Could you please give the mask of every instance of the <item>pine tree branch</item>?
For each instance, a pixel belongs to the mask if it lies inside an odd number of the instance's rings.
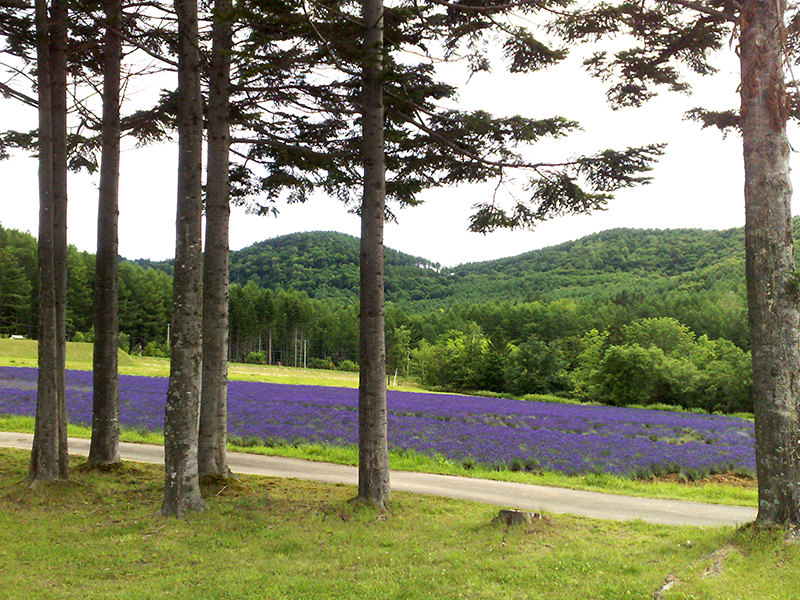
[[[494,13],[507,11],[516,8],[533,6],[534,7],[543,8],[541,2],[532,0],[521,0],[517,2],[513,2],[489,6],[481,6],[462,4],[455,2],[449,2],[446,0],[427,0],[434,4],[448,8],[452,8],[467,12]]]
[[[173,67],[177,69],[178,63],[149,49],[130,36],[119,30],[114,31],[122,40],[138,50],[140,50],[156,60]],[[76,10],[88,18],[93,22],[103,28],[107,27],[105,18],[98,18],[88,10],[85,9],[76,3]]]
[[[342,72],[352,76],[358,76],[360,72],[356,70],[351,69],[343,64],[335,54],[328,41],[319,30],[314,23],[308,10],[306,0],[303,0],[303,11],[309,25],[312,29],[317,37],[324,47],[326,53],[337,68]]]
[[[488,159],[474,152],[468,150],[460,146],[442,134],[433,129],[420,120],[417,120],[410,116],[402,112],[387,106],[386,111],[391,113],[402,119],[409,124],[428,134],[434,139],[462,156],[488,167],[492,167],[501,169],[506,168],[516,168],[532,170],[539,172],[543,169],[568,167],[578,164],[577,161],[571,161],[556,163],[528,163],[521,161],[517,162],[509,161],[497,161]]]
[[[38,109],[38,102],[37,100],[18,91],[3,83],[0,83],[0,93],[4,96],[10,97],[20,101],[30,106]]]
[[[298,144],[310,144],[315,142],[312,140],[303,140],[280,138],[276,137],[270,138],[251,138],[237,137],[230,140],[230,144],[240,144],[270,146],[276,148],[291,150],[305,155],[323,158],[335,158],[347,156],[344,154],[340,154],[328,152],[321,152],[302,146],[298,146]],[[330,144],[336,142],[336,140],[327,140],[325,144]],[[347,141],[345,140],[338,140],[341,142]]]
[[[722,20],[735,23],[737,20],[737,16],[731,13],[708,7],[699,2],[691,0],[667,0],[671,3],[679,5],[716,18]],[[737,11],[741,11],[742,5],[735,0],[727,0],[728,3],[734,7]]]

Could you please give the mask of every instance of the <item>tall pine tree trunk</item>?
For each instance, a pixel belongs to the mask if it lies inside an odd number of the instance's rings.
[[[51,7],[51,94],[53,146],[54,264],[56,299],[57,347],[57,378],[58,400],[59,440],[61,448],[59,455],[60,469],[63,478],[68,478],[68,464],[66,422],[66,385],[65,381],[66,349],[67,280],[67,173],[68,169],[67,132],[67,15],[66,0],[52,0]]]
[[[38,365],[37,402],[34,434],[29,471],[29,479],[32,485],[63,479],[61,454],[62,450],[58,388],[59,384],[58,331],[56,299],[55,244],[54,230],[55,208],[53,185],[53,154],[52,63],[50,53],[50,35],[51,25],[46,0],[37,0],[35,4],[35,15],[37,46],[37,81],[39,108],[39,199],[40,203],[38,249],[38,281],[39,289],[38,312]]]
[[[106,27],[104,37],[103,117],[101,137],[101,160],[99,192],[96,266],[94,297],[93,398],[92,434],[88,462],[93,465],[106,465],[119,462],[118,342],[119,335],[118,286],[118,199],[120,164],[120,115],[121,37],[119,33],[121,17],[121,0],[106,0]]]
[[[199,477],[230,477],[231,473],[227,463],[226,447],[227,439],[227,392],[228,378],[227,351],[229,327],[228,308],[229,252],[229,92],[231,37],[230,15],[232,7],[230,0],[217,0],[214,7],[208,108],[207,112],[208,130],[208,145],[206,211],[206,235],[204,265],[203,304],[203,364],[199,438]]]
[[[800,296],[795,282],[791,216],[791,185],[789,175],[790,146],[786,134],[787,108],[783,69],[783,30],[784,0],[747,0],[742,9],[740,45],[741,73],[741,117],[745,163],[746,251],[747,288],[753,363],[756,449],[759,496],[758,523],[800,526],[800,331]]]
[[[169,384],[165,412],[165,492],[161,511],[164,516],[180,516],[203,508],[198,476],[198,427],[202,354],[202,231],[201,220],[202,208],[201,185],[202,161],[202,105],[200,87],[197,5],[196,0],[175,0],[178,23],[178,49],[179,53],[177,118],[179,139],[177,215],[176,220],[176,251],[173,284],[173,301]]]
[[[364,30],[364,64],[362,72],[362,133],[364,176],[364,186],[361,210],[359,353],[360,369],[359,392],[359,479],[358,496],[361,500],[383,506],[390,498],[389,471],[388,464],[384,304],[384,255],[383,238],[385,211],[385,189],[384,120],[382,68],[383,8],[382,0],[363,0],[362,15]]]

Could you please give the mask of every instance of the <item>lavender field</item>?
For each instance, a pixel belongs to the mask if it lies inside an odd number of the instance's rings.
[[[702,474],[733,471],[754,472],[753,423],[734,417],[685,414],[635,409],[502,400],[462,396],[389,391],[389,448],[445,458],[468,465],[479,464],[495,468],[580,474],[594,472],[634,477],[675,472]],[[231,381],[229,387],[229,435],[267,444],[317,443],[344,446],[357,443],[357,390],[353,389]],[[167,378],[120,376],[120,421],[124,428],[151,431],[162,430]],[[0,414],[33,416],[35,412],[36,368],[0,367]],[[92,377],[89,371],[67,371],[67,410],[70,423],[91,425]]]

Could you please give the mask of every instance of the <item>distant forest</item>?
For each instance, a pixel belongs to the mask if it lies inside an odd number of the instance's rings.
[[[514,257],[446,268],[424,259],[386,248],[387,350],[391,377],[414,377],[432,388],[514,395],[549,394],[614,404],[674,404],[706,410],[748,410],[750,380],[742,228],[723,231],[615,229]],[[230,328],[231,360],[326,368],[357,369],[358,238],[329,231],[285,235],[231,253]],[[165,355],[171,304],[171,262],[120,261],[120,325],[124,347],[134,353]],[[0,227],[0,333],[35,337],[36,241],[31,235]],[[70,248],[68,323],[71,339],[91,341],[94,255]]]

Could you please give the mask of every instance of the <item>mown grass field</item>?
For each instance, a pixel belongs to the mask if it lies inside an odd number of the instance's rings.
[[[294,368],[282,366],[253,365],[232,363],[229,367],[231,379],[247,381],[263,381],[274,383],[315,385],[358,388],[358,374],[349,372]],[[20,366],[33,367],[37,366],[37,343],[32,340],[13,340],[0,338],[0,366]],[[119,351],[119,373],[129,375],[154,376],[169,376],[169,360],[165,358],[135,356]],[[75,342],[67,342],[67,369],[92,370],[92,343]],[[412,382],[400,382],[394,389],[412,391],[419,390],[419,386]]]
[[[130,463],[110,472],[85,471],[73,460],[73,482],[30,490],[25,484],[28,454],[0,449],[0,599],[240,599],[529,599],[779,599],[795,598],[800,585],[800,547],[783,543],[780,532],[648,525],[640,522],[620,523],[546,514],[529,526],[509,527],[493,521],[498,509],[483,505],[396,492],[386,513],[353,503],[351,487],[247,476],[227,487],[205,489],[207,509],[183,520],[165,519],[158,514],[164,473],[157,467]]]

